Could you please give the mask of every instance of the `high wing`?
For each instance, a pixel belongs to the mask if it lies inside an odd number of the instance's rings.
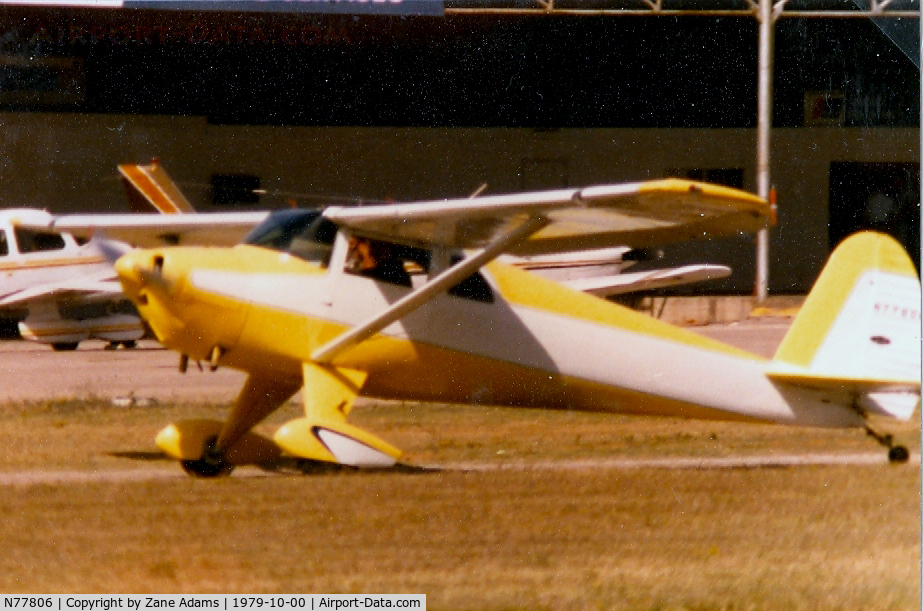
[[[657,181],[456,200],[423,202],[364,208],[331,207],[324,211],[324,217],[347,229],[371,237],[441,249],[480,249],[431,278],[426,284],[396,301],[378,315],[344,332],[313,351],[311,358],[314,363],[328,364],[336,357],[422,305],[438,294],[504,253],[523,256],[617,245],[649,246],[667,241],[726,235],[758,230],[768,224],[771,208],[766,200],[736,189],[685,180],[668,179]]]
[[[678,179],[666,179],[644,182],[460,199],[438,200],[360,208],[330,207],[324,213],[325,217],[352,231],[373,237],[415,245],[463,249],[481,248],[529,218],[541,216],[549,224],[528,238],[510,246],[508,253],[523,256],[622,245],[638,248],[691,239],[710,238],[754,232],[769,225],[770,207],[766,200],[747,192],[717,185]]]
[[[81,238],[88,239],[95,235],[103,234],[108,239],[113,239],[142,247],[154,247],[164,245],[214,245],[229,246],[239,243],[253,228],[267,217],[268,211],[240,212],[192,214],[83,214],[58,216],[43,224],[18,223],[19,225],[31,229],[67,232]]]
[[[697,264],[671,268],[666,268],[594,277],[588,277],[560,282],[569,288],[601,297],[605,297],[634,292],[658,289],[678,285],[724,278],[730,275],[731,269],[727,266],[708,264]]]

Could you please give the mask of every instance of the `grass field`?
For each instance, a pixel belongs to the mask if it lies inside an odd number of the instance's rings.
[[[818,609],[857,610],[920,609],[920,469],[917,464],[701,470],[592,468],[411,472],[353,472],[196,480],[192,478],[5,484],[0,495],[0,589],[7,592],[394,592],[427,593],[429,609],[539,610],[544,609]],[[780,453],[884,452],[865,433],[531,410],[363,402],[352,418],[404,449],[413,464],[475,463],[517,465],[582,458],[735,456]],[[205,405],[124,409],[90,401],[0,405],[0,473],[64,470],[86,471],[180,469],[157,455],[152,441],[157,429],[171,420],[196,416],[221,417],[224,408]],[[920,420],[889,429],[918,454]],[[264,426],[266,433],[298,414],[300,407],[291,403]]]

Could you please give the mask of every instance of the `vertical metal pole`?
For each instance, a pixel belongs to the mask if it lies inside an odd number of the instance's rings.
[[[759,30],[758,73],[757,159],[757,194],[768,200],[770,193],[770,143],[772,123],[772,88],[774,37],[774,24],[772,0],[759,0],[758,12]],[[768,229],[758,231],[757,240],[755,293],[759,303],[765,301],[768,293],[769,243]]]

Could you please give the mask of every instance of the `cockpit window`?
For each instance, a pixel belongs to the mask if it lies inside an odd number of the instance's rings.
[[[411,274],[425,274],[429,267],[430,255],[427,250],[352,235],[349,242],[345,272],[365,276],[380,281],[407,287],[412,287]]]
[[[322,216],[322,212],[317,210],[284,210],[274,212],[245,238],[244,243],[288,253],[308,261],[318,262],[325,267],[329,264],[338,227]],[[380,281],[407,287],[417,286],[411,278],[425,276],[430,268],[431,255],[428,250],[355,236],[350,241],[345,271],[352,274],[362,275]],[[449,295],[493,304],[494,298],[490,285],[478,271],[447,290]],[[456,263],[461,257],[453,257],[452,262]]]
[[[428,274],[431,261],[431,253],[423,249],[361,237],[353,236],[350,240],[346,266],[347,273],[362,275],[380,281],[407,287],[414,286],[410,277],[414,274]],[[476,272],[448,289],[447,293],[453,296],[488,303],[494,303],[494,298],[491,288],[480,272]],[[463,258],[459,255],[452,256],[452,264],[457,263]]]
[[[489,285],[480,272],[476,272],[463,280],[449,289],[448,293],[455,296],[487,303],[494,303],[494,298],[493,293]],[[461,256],[452,256],[452,263],[455,264],[461,260]]]
[[[337,229],[336,225],[322,216],[320,211],[312,210],[286,210],[274,212],[245,238],[244,243],[289,253],[305,260],[320,263],[326,267],[329,262]]]
[[[34,231],[16,227],[14,230],[17,243],[21,253],[39,252],[62,250],[65,248],[65,242],[61,235],[56,233]]]
[[[5,231],[0,230],[0,256],[7,256],[9,253],[9,247]]]

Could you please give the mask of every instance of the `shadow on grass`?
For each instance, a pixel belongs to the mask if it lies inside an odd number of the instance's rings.
[[[162,452],[150,451],[118,451],[114,452],[108,452],[107,455],[117,458],[122,458],[139,461],[155,462],[158,461],[170,461],[174,460]]]
[[[286,473],[308,475],[386,473],[417,474],[438,473],[442,469],[398,463],[389,467],[357,467],[285,456],[268,462],[252,465],[269,472]],[[153,451],[116,451],[106,453],[112,457],[145,462],[177,462],[173,458],[161,452]]]
[[[305,475],[386,473],[419,474],[437,473],[441,470],[400,463],[387,467],[359,467],[291,457],[282,457],[271,462],[260,465],[260,467],[270,471],[297,473]]]

